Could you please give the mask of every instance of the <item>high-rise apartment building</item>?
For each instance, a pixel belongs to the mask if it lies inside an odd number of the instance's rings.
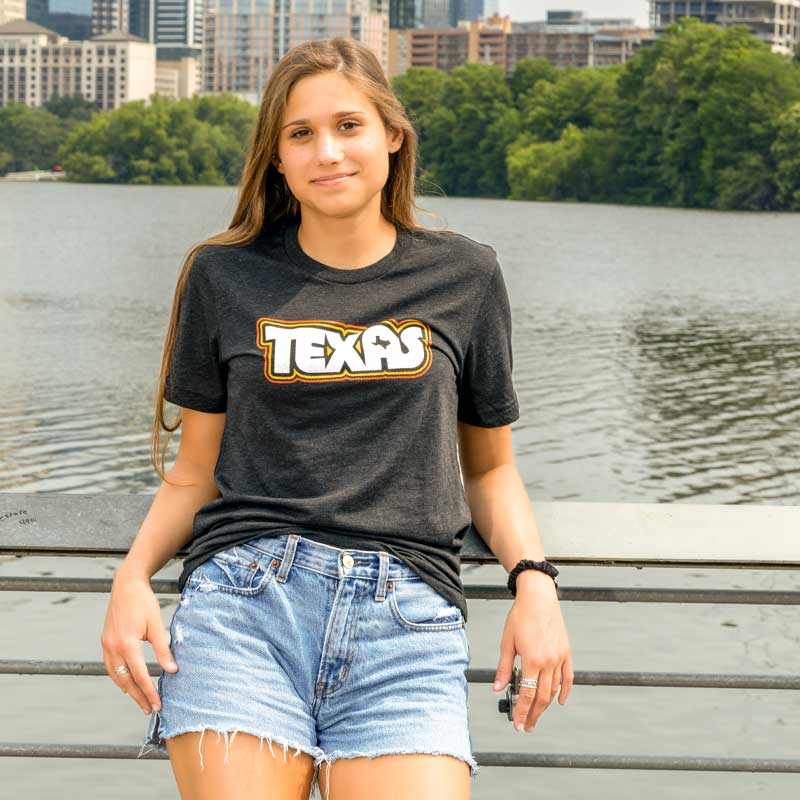
[[[271,70],[289,49],[306,40],[340,36],[353,38],[370,46],[386,70],[388,66],[389,29],[389,3],[385,0],[294,0],[293,4],[285,0],[207,0],[203,55],[203,91],[208,92],[231,91],[258,103]]]
[[[129,0],[93,0],[92,11],[92,37],[112,31],[119,30],[127,32],[129,24]]]
[[[782,0],[778,2],[763,0],[748,0],[744,2],[723,2],[715,0],[650,0],[650,23],[658,35],[663,34],[666,26],[684,16],[697,18],[704,22],[722,27],[741,25],[748,27],[753,35],[767,43],[773,52],[789,56],[793,55],[800,46],[800,0]]]
[[[149,42],[155,42],[155,12],[157,0],[129,0],[129,32]]]
[[[45,27],[73,40],[86,40],[92,36],[92,0],[48,0],[44,0],[44,13],[40,13],[35,19],[30,12],[26,18],[37,22]]]
[[[653,38],[652,30],[636,28],[632,19],[584,19],[581,12],[573,11],[548,11],[546,21],[514,22],[508,17],[493,16],[485,20],[461,20],[457,28],[391,30],[389,76],[403,73],[410,67],[432,67],[448,72],[468,61],[501,66],[510,74],[522,59],[541,58],[558,67],[575,67],[598,66],[625,62],[644,44]]]

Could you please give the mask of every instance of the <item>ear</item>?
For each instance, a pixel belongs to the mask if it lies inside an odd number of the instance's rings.
[[[404,132],[400,129],[389,128],[387,131],[387,146],[390,153],[396,153],[400,148],[404,139]]]

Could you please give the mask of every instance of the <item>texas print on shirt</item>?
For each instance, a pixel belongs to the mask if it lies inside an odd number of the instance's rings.
[[[326,381],[417,378],[429,369],[432,358],[430,326],[416,319],[396,320],[391,318],[370,326],[364,326],[328,320],[282,320],[263,316],[257,322],[257,346],[264,350],[264,374],[267,380],[274,383]]]

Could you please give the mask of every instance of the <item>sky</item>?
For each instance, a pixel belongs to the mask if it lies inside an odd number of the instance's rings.
[[[546,10],[580,10],[586,18],[599,17],[632,18],[636,26],[647,27],[649,14],[649,0],[498,0],[499,11],[500,15],[509,15],[514,21],[533,21],[546,19]]]

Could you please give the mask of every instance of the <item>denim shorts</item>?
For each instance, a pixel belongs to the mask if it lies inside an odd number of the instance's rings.
[[[315,772],[323,761],[329,765],[338,758],[407,753],[448,754],[468,763],[472,778],[480,771],[474,758],[468,720],[468,685],[465,674],[471,654],[463,614],[398,558],[386,552],[336,548],[295,533],[259,537],[219,552],[191,571],[169,627],[170,647],[179,668],[175,674],[162,670],[157,684],[162,710],[153,712],[139,757],[154,749],[166,752],[165,739],[187,732],[212,730],[226,739],[231,731],[251,734],[282,748],[313,755]]]

